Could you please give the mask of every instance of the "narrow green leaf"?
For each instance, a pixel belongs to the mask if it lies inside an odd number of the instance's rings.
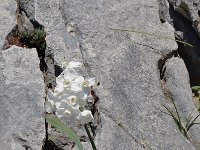
[[[57,118],[53,115],[47,114],[46,115],[46,121],[50,124],[57,128],[59,131],[64,133],[69,136],[70,139],[74,141],[79,150],[83,150],[83,146],[82,145],[79,138],[74,131],[71,130],[67,125],[62,122]]]
[[[188,126],[187,128],[187,132],[190,128],[191,127],[195,124],[200,124],[198,123],[194,123],[196,120],[200,115],[200,113],[199,113]]]
[[[185,128],[187,129],[190,124],[193,117],[192,114],[191,114],[189,119],[187,120]]]
[[[179,40],[174,39],[174,38],[162,36],[160,35],[158,35],[151,33],[146,32],[138,31],[131,29],[126,29],[114,28],[110,28],[108,29],[122,31],[133,32],[138,34],[147,35],[153,36],[161,39],[165,39],[175,41],[179,43],[181,43],[191,47],[195,47],[187,42]]]
[[[181,119],[176,106],[174,100],[172,100],[176,113],[178,117],[178,120],[182,126],[181,122]]]
[[[171,111],[164,105],[163,105],[170,114],[170,115],[173,119],[175,123],[180,131],[181,133],[183,129],[181,122],[175,117],[175,116],[172,111]]]

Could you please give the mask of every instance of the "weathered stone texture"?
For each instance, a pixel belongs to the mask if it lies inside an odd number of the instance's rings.
[[[66,61],[75,60],[83,60],[89,75],[94,76],[100,82],[100,86],[96,88],[100,101],[98,107],[102,121],[98,128],[95,142],[98,148],[103,150],[124,149],[147,149],[147,143],[155,150],[165,149],[182,150],[194,149],[190,142],[181,135],[172,118],[164,113],[165,110],[162,104],[166,101],[162,90],[157,66],[160,58],[164,55],[168,54],[177,49],[177,44],[173,41],[159,38],[151,36],[112,30],[108,28],[130,28],[144,32],[148,32],[168,37],[174,37],[173,33],[174,31],[173,27],[167,23],[161,24],[158,13],[158,3],[156,0],[146,1],[135,1],[129,0],[123,1],[112,1],[108,0],[98,1],[89,0],[85,1],[79,0],[75,1],[69,0],[62,0],[58,1],[37,1],[36,19],[46,27],[47,37],[47,45],[54,50],[54,60],[59,65],[63,61],[65,56]],[[86,149],[91,149],[90,145],[84,144]],[[47,15],[51,12],[51,16]]]
[[[0,6],[1,13],[0,18],[1,22],[0,20],[0,49],[2,49],[5,39],[8,34],[9,33],[11,32],[13,28],[16,24],[15,17],[16,6],[16,2],[13,0],[2,0]]]
[[[94,140],[99,150],[139,150],[145,149],[162,150],[199,150],[199,126],[193,126],[189,132],[190,141],[181,134],[171,116],[165,114],[166,110],[163,105],[172,106],[171,100],[175,100],[179,111],[184,121],[192,110],[194,116],[198,114],[193,102],[187,71],[183,62],[180,58],[170,58],[178,48],[177,44],[174,40],[174,28],[172,25],[168,2],[164,0],[92,0],[36,0],[34,1],[20,0],[22,8],[26,11],[27,19],[32,19],[38,22],[45,27],[46,35],[46,61],[48,68],[46,82],[55,82],[55,76],[59,75],[61,65],[63,61],[78,61],[83,62],[88,75],[95,78],[100,82],[100,86],[94,87],[97,95],[100,99],[97,105],[101,120],[97,127],[95,139]],[[0,80],[1,84],[0,89],[0,146],[6,150],[10,149],[15,150],[23,150],[25,146],[35,150],[41,149],[45,134],[43,114],[44,92],[45,87],[43,78],[39,68],[39,60],[35,49],[27,49],[14,47],[0,52]],[[3,43],[5,38],[14,26],[14,12],[11,8],[16,6],[16,3],[12,5],[11,1],[6,1],[9,3],[1,3],[0,6],[4,13],[0,14],[1,19],[0,28],[1,31],[0,36],[1,43]],[[184,1],[190,13],[190,17],[195,29],[194,32],[198,29],[198,15],[199,3],[191,0]],[[133,29],[137,31],[142,31],[140,33],[119,31],[110,29],[110,28]],[[83,142],[84,149],[91,150],[91,145],[87,142]],[[172,6],[178,7],[180,0],[171,0]],[[152,33],[155,35],[169,37],[165,38],[144,34],[144,32]],[[160,71],[163,72],[163,81],[160,80]],[[67,143],[62,149],[69,149]],[[159,11],[164,13],[159,15]],[[53,137],[53,131],[50,136]],[[165,12],[161,10],[165,8]]]
[[[45,139],[45,131],[43,115],[44,91],[44,86],[42,73],[39,69],[39,59],[37,53],[35,49],[31,49],[19,48],[14,46],[9,49],[0,52],[1,60],[0,64],[1,68],[1,73],[0,78],[1,82],[0,95],[0,115],[1,113],[0,122],[0,150],[20,150],[27,149],[38,150],[42,148],[44,137]]]
[[[199,113],[196,108],[194,104],[192,93],[190,89],[189,80],[189,76],[185,65],[183,61],[179,58],[171,58],[171,59],[167,61],[165,65],[166,69],[165,78],[166,82],[165,87],[168,92],[168,95],[170,95],[169,100],[174,100],[183,124],[186,125],[189,119],[190,118],[194,119]],[[200,132],[200,127],[197,123],[196,125],[192,126],[190,130],[188,131],[189,137],[192,142],[196,148],[196,149],[200,149],[200,134],[196,134]],[[194,122],[200,122],[200,118],[196,118],[198,119]],[[174,110],[174,106],[172,106],[171,110]],[[175,111],[174,112],[176,115]]]

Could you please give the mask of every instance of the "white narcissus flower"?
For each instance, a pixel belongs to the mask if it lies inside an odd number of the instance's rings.
[[[47,100],[45,108],[47,112],[51,113],[55,112],[55,114],[59,117],[57,118],[66,119],[66,118],[70,119],[71,123],[75,123],[78,119],[83,124],[87,123],[93,120],[93,117],[91,111],[85,109],[86,103],[87,105],[87,101],[91,96],[91,86],[95,85],[95,78],[88,78],[84,79],[84,77],[79,74],[76,68],[80,68],[82,67],[82,63],[73,61],[68,63],[70,64],[67,66],[63,64],[63,65],[65,69],[56,79],[57,86],[55,87],[54,92],[53,94],[53,92],[49,90],[47,94]]]
[[[67,100],[62,100],[60,104],[60,106],[57,110],[57,114],[59,118],[64,119],[64,118],[69,119],[71,119],[69,120],[73,123],[75,123],[75,122],[78,118],[80,113],[79,106],[80,105],[75,106],[75,107],[70,104],[69,104]]]
[[[59,92],[63,91],[66,88],[70,89],[74,91],[78,91],[82,90],[82,84],[84,80],[83,76],[78,75],[75,71],[76,70],[71,69],[67,69],[63,71],[56,79],[57,86],[56,87],[54,91],[58,93]]]
[[[55,110],[59,107],[59,103],[60,104],[58,99],[56,98],[54,93],[50,90],[48,90],[47,93],[47,100],[48,100],[45,104],[45,111],[49,113],[51,113],[55,111],[57,111]]]
[[[90,122],[94,119],[92,114],[91,111],[87,110],[85,110],[81,112],[79,118],[78,119],[80,120],[81,124],[85,124]]]
[[[74,91],[70,89],[64,89],[64,90],[56,95],[59,100],[60,101],[64,100],[68,100],[69,103],[70,101],[69,99],[73,96],[77,97],[76,98],[76,104],[73,105],[77,105],[78,104],[81,108],[81,106],[85,106],[86,104],[87,99],[88,95],[87,97],[82,91]]]
[[[74,95],[70,96],[69,95],[68,99],[67,99],[69,104],[73,106],[77,106],[78,105],[78,101],[76,96]]]
[[[48,100],[45,104],[45,111],[49,113],[53,113],[56,109],[55,108],[54,102],[52,100]]]
[[[77,91],[79,92],[74,92],[74,96],[76,96],[76,100],[77,100],[76,104],[74,106],[78,104],[79,106],[80,107],[84,107],[85,106],[87,102],[86,103],[87,97],[85,97],[84,93],[81,91]],[[69,99],[73,98],[72,97],[68,97],[69,104],[71,102],[69,101],[73,101]]]
[[[73,81],[77,75],[76,76],[75,70],[71,69],[70,70],[68,69],[64,70],[56,79],[56,81],[57,85],[54,91],[56,93],[58,93],[64,90],[64,88],[70,88],[71,84],[71,81]]]
[[[95,85],[96,81],[95,78],[86,78],[86,81],[88,81],[88,86],[90,86],[90,87]]]
[[[95,84],[95,78],[88,78],[84,80],[82,84],[82,87],[83,93],[87,95],[88,97],[91,93],[91,86],[94,86]]]
[[[74,91],[82,91],[82,83],[84,82],[84,78],[82,76],[78,76],[78,74],[72,82],[71,80],[71,90]]]

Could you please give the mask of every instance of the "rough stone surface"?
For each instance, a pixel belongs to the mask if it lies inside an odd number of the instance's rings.
[[[171,58],[171,59],[167,61],[165,65],[166,69],[165,74],[165,78],[166,82],[165,87],[168,95],[169,101],[174,100],[179,113],[181,117],[182,122],[186,125],[186,123],[192,115],[193,120],[199,113],[196,107],[195,107],[192,94],[189,83],[189,76],[183,60],[179,58]],[[200,126],[198,125],[193,125],[189,131],[190,140],[193,142],[196,149],[200,149],[200,134],[196,134],[200,132]],[[198,119],[194,122],[200,122],[200,118],[196,118]],[[174,106],[171,107],[174,108]]]
[[[28,18],[34,20],[35,14],[35,8],[34,4],[35,6],[34,0],[18,0],[20,4],[20,7],[23,8],[21,9],[25,11]]]
[[[179,46],[178,50],[180,55],[183,59],[185,63],[189,73],[190,77],[190,82],[192,86],[199,85],[200,85],[200,41],[199,35],[200,31],[200,21],[199,14],[200,16],[200,11],[198,11],[200,7],[200,5],[199,1],[183,0],[182,1],[178,0],[174,1],[175,0],[170,0],[170,5],[164,0],[160,0],[160,16],[163,21],[167,21],[174,26],[176,32],[175,33],[176,37],[178,40],[182,40],[192,45],[194,47],[184,45],[184,44],[179,43],[178,42]]]
[[[89,75],[95,77],[100,81],[100,85],[96,90],[100,100],[98,107],[102,122],[99,124],[95,141],[98,149],[106,150],[121,149],[148,149],[148,144],[153,149],[157,150],[164,149],[183,150],[194,149],[191,143],[181,135],[171,117],[163,113],[165,110],[162,104],[165,100],[159,77],[159,72],[157,66],[159,60],[164,55],[168,54],[177,49],[177,47],[174,41],[161,39],[155,37],[131,33],[111,30],[107,28],[130,28],[141,31],[148,32],[173,38],[173,27],[167,23],[161,24],[158,13],[158,3],[156,0],[146,1],[112,1],[108,0],[98,1],[93,1],[89,0],[85,1],[60,0],[59,2],[50,0],[36,2],[36,20],[46,27],[47,37],[47,45],[54,50],[54,60],[59,66],[63,60],[69,61],[74,60],[83,61],[87,70]],[[84,149],[91,149],[86,143]],[[51,16],[48,15],[51,11]]]
[[[15,17],[16,6],[16,2],[13,0],[2,0],[0,6],[1,13],[0,16],[1,19],[0,24],[0,49],[2,49],[5,39],[8,34],[9,33],[10,33],[16,24]]]
[[[0,79],[1,83],[0,92],[0,115],[1,113],[0,122],[0,150],[22,150],[27,149],[38,150],[42,148],[44,137],[45,139],[45,129],[43,116],[44,90],[44,86],[43,77],[41,72],[38,67],[39,63],[39,59],[37,53],[35,49],[31,49],[19,48],[14,46],[9,49],[0,52],[0,64],[1,72]]]
[[[35,19],[42,24],[45,28],[46,33],[47,31],[46,43],[47,41],[47,49],[52,49],[54,54],[55,65],[56,63],[60,66],[63,61],[67,61],[76,60],[82,61],[82,57],[81,53],[79,49],[79,44],[76,38],[69,34],[65,25],[66,24],[67,24],[63,18],[62,13],[60,9],[61,5],[62,5],[60,1],[49,0],[39,1],[41,0],[36,0],[35,3],[36,7],[35,8]]]
[[[182,5],[180,0],[169,0],[171,5],[165,0],[103,0],[99,1],[95,0],[33,0],[20,0],[20,5],[30,22],[34,25],[33,20],[39,23],[45,27],[46,35],[46,56],[45,60],[48,67],[46,74],[45,83],[52,83],[51,89],[55,86],[55,77],[62,71],[60,67],[63,61],[69,62],[73,60],[83,62],[85,67],[87,76],[94,77],[100,82],[99,86],[94,87],[97,95],[100,99],[96,105],[100,114],[95,118],[98,123],[94,140],[98,150],[140,150],[144,149],[163,150],[196,150],[200,149],[199,126],[193,126],[189,132],[190,141],[181,134],[171,116],[165,114],[166,110],[162,104],[173,107],[170,100],[174,99],[184,121],[194,109],[193,116],[198,114],[192,100],[192,95],[188,78],[188,73],[182,60],[178,58],[169,58],[174,55],[176,50],[180,54],[181,45],[177,45],[175,41],[174,30],[178,31],[174,22],[182,21],[184,25],[180,32],[176,32],[176,39],[179,34],[181,38],[185,37],[198,46],[199,38],[197,34],[199,17],[198,14],[199,5],[198,1],[192,0],[182,0]],[[0,64],[1,72],[0,80],[2,84],[0,88],[1,104],[0,132],[2,136],[0,142],[0,146],[7,150],[10,146],[14,149],[21,150],[25,149],[26,145],[38,150],[41,149],[45,131],[42,116],[43,111],[44,81],[39,70],[39,64],[36,51],[13,47],[6,51],[0,53]],[[16,4],[11,6],[11,0],[8,4],[1,4],[0,6],[7,14],[0,15],[4,21],[6,15],[10,16],[9,21],[1,26],[1,36],[3,40],[8,33],[12,26],[14,16],[10,13],[14,10],[10,8],[16,6]],[[57,137],[61,134],[56,134],[48,129],[49,134],[56,145],[62,149],[70,149],[73,143],[69,144],[67,139],[61,140],[63,136]],[[188,67],[195,56],[200,56],[196,49],[190,48],[192,55],[187,53],[188,48],[183,47],[183,51],[185,56],[184,61],[190,74],[190,81],[196,77],[192,76]],[[109,28],[135,29],[133,30],[151,33],[170,38],[166,39],[145,34],[127,32],[112,30]],[[175,11],[183,15],[184,19],[177,15],[173,18],[174,13],[170,13],[170,6],[173,6]],[[92,150],[90,143],[86,140],[83,144],[86,150]],[[193,70],[199,67],[198,63],[193,63]],[[190,23],[189,28],[185,23],[185,18]],[[180,5],[187,9],[184,11],[179,7]],[[160,80],[160,74],[163,74],[163,81]],[[187,29],[194,29],[189,33]],[[197,72],[197,81],[199,77]]]

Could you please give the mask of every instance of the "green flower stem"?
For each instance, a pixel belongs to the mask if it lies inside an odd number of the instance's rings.
[[[89,130],[86,123],[85,125],[84,125],[84,126],[88,136],[93,149],[93,150],[97,150],[91,135]]]

